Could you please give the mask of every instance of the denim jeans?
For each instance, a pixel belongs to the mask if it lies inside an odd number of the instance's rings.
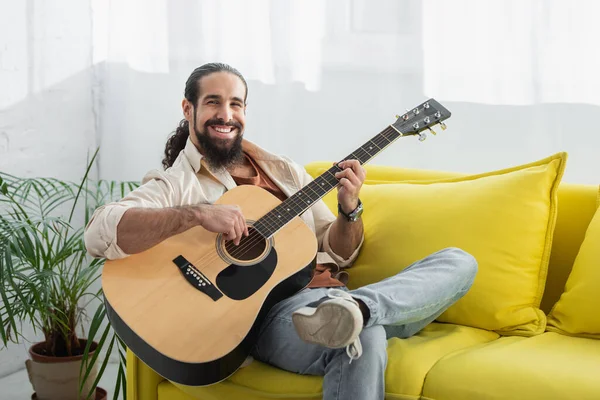
[[[384,379],[387,360],[387,339],[391,337],[407,338],[415,334],[434,320],[468,291],[472,284],[477,270],[477,263],[471,255],[457,248],[448,248],[433,254],[409,266],[399,273],[382,281],[349,291],[354,298],[362,300],[370,310],[370,317],[360,335],[363,351],[362,356],[351,363],[345,349],[331,349],[302,341],[296,333],[291,317],[293,311],[327,295],[327,288],[306,289],[279,303],[271,310],[261,329],[258,341],[252,352],[254,358],[282,369],[301,374],[324,376],[323,387],[323,399],[328,400],[369,400],[384,399],[385,389]]]

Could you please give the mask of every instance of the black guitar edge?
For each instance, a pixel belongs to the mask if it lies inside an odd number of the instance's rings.
[[[261,326],[270,310],[279,302],[291,296],[304,288],[310,283],[316,263],[316,256],[311,263],[273,288],[265,300],[253,325],[246,336],[239,345],[226,355],[214,361],[203,363],[189,363],[176,360],[166,356],[148,344],[133,331],[120,317],[104,296],[104,300],[108,318],[113,328],[119,337],[136,356],[157,373],[169,381],[190,386],[204,386],[217,383],[231,376],[241,365],[250,353],[252,346],[256,343]],[[157,329],[162,321],[156,321]],[[172,340],[178,340],[175,336]]]

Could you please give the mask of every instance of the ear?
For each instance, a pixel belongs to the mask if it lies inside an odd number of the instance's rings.
[[[187,121],[191,123],[193,120],[193,116],[194,108],[191,102],[184,98],[182,101],[182,109],[184,116]]]

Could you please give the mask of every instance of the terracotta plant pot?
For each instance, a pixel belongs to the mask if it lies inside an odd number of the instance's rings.
[[[93,400],[106,400],[107,398],[107,391],[99,387],[96,388],[95,399]],[[31,398],[33,400],[39,400],[36,393],[34,393]]]
[[[57,357],[42,355],[44,346],[44,342],[39,342],[30,347],[29,352],[31,359],[26,361],[26,365],[29,378],[35,392],[33,398],[41,400],[79,400],[78,392],[79,386],[79,373],[82,359],[82,355],[67,357]],[[96,366],[92,371],[85,384],[83,393],[87,394],[96,378],[97,374]],[[93,351],[97,347],[97,343],[93,342],[89,356],[93,355]],[[86,344],[86,339],[79,339],[84,348]],[[101,399],[106,397],[98,397],[99,390],[96,390],[96,399]],[[100,388],[100,395],[107,392]]]

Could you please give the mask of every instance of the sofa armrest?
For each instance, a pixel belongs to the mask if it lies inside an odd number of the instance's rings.
[[[127,373],[127,398],[130,400],[158,400],[158,385],[165,379],[149,367],[133,354],[130,349],[127,349],[126,363]]]

